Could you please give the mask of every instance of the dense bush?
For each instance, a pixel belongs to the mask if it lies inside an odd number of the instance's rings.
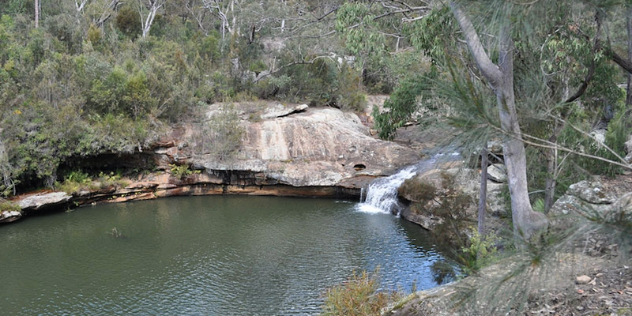
[[[141,18],[138,12],[129,6],[123,6],[119,11],[116,17],[116,25],[119,30],[124,34],[128,36],[133,39],[137,37],[142,31]]]
[[[327,292],[325,296],[325,302],[322,315],[331,316],[360,316],[381,315],[381,310],[386,307],[388,303],[396,300],[400,296],[396,293],[378,292],[377,272],[370,274],[364,271],[360,274],[354,272],[344,284],[332,287]]]

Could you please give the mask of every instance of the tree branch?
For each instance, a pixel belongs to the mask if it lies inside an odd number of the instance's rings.
[[[481,72],[494,88],[497,89],[502,81],[503,76],[498,66],[493,63],[485,51],[477,34],[473,26],[468,18],[454,1],[450,1],[450,6],[453,14],[457,20],[472,54]]]
[[[595,58],[593,58],[586,77],[583,81],[577,92],[565,101],[565,103],[569,103],[574,101],[583,95],[587,89],[589,84],[594,77],[596,65]],[[592,50],[593,57],[601,48],[601,17],[599,13],[595,13],[595,19],[597,27],[595,38]]]
[[[626,59],[619,55],[613,50],[611,48],[607,48],[605,51],[608,56],[617,64],[629,73],[632,73],[632,62]]]
[[[496,126],[490,125],[493,128],[508,136],[513,138],[520,139],[526,144],[538,147],[557,150],[562,151],[580,156],[597,160],[625,168],[625,169],[632,170],[632,165],[625,163],[615,161],[605,158],[593,155],[580,152],[548,141],[528,134],[522,134],[523,137],[509,133]],[[608,149],[609,149],[607,145],[602,145]],[[529,139],[532,139],[536,141],[530,141]]]

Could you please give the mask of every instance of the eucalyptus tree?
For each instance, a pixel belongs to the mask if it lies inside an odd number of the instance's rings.
[[[158,11],[162,6],[164,6],[167,0],[137,0],[137,5],[138,11],[141,17],[142,37],[145,38],[149,35],[150,30],[155,18]]]
[[[40,1],[38,0],[34,0],[34,14],[35,24],[35,28],[37,28],[39,27],[40,11]]]
[[[400,22],[390,20],[390,33],[405,34],[404,41],[424,52],[443,75],[430,72],[426,80],[438,87],[441,77],[465,84],[465,88],[454,87],[464,104],[458,113],[475,115],[456,118],[459,123],[471,128],[478,117],[479,123],[501,133],[510,189],[514,227],[528,237],[546,226],[546,216],[533,211],[528,194],[525,142],[541,148],[546,152],[548,172],[546,187],[546,203],[548,208],[554,200],[556,179],[561,170],[561,164],[567,156],[561,157],[557,152],[564,151],[622,166],[627,165],[612,149],[606,150],[613,155],[612,159],[593,154],[577,147],[572,138],[565,137],[566,147],[560,145],[557,138],[563,132],[574,129],[584,137],[589,134],[568,123],[571,118],[592,115],[598,118],[603,110],[603,105],[616,102],[618,94],[615,83],[617,77],[603,57],[602,44],[602,28],[605,3],[562,1],[551,2],[539,1],[527,3],[489,0],[485,1],[450,1],[447,5],[438,2],[424,1],[395,2],[383,1],[346,5],[338,11],[339,30],[353,53],[360,55],[378,55],[383,52],[392,53],[385,41],[383,19],[399,14]],[[376,118],[377,124],[396,126],[415,111],[408,97],[399,101],[393,98],[386,105],[392,111]],[[490,116],[483,108],[485,101],[467,94],[475,93],[479,84],[462,78],[473,78],[489,87],[496,100],[496,115]],[[415,90],[403,87],[405,93],[426,94],[423,99],[428,100],[430,89],[422,88]],[[581,100],[582,104],[572,107],[571,102]],[[520,125],[526,125],[528,133],[524,134]]]
[[[527,239],[547,227],[548,222],[544,214],[534,212],[529,199],[527,182],[526,155],[516,107],[516,102],[514,90],[514,59],[515,47],[512,35],[516,11],[512,3],[496,3],[498,9],[494,14],[494,23],[490,24],[483,34],[493,37],[495,41],[486,41],[486,48],[468,15],[461,6],[452,0],[449,4],[450,11],[456,20],[464,40],[467,45],[476,69],[496,96],[497,112],[500,123],[499,129],[505,134],[503,138],[503,146],[511,199],[512,217],[514,228]],[[433,7],[431,3],[425,2],[413,4],[408,3],[395,7],[389,2],[379,2],[373,5],[388,9],[384,13],[372,15],[367,14],[361,10],[342,10],[340,21],[353,21],[354,14],[361,13],[360,24],[374,24],[377,19],[395,14],[405,14],[404,21],[414,21],[424,19]],[[346,23],[345,27],[340,28],[346,36],[347,41],[353,44],[360,43],[360,47],[376,47],[366,43],[382,40],[383,36],[370,35],[366,38],[362,38],[363,33],[359,31],[357,26]],[[468,2],[466,8],[481,10],[481,6],[487,6],[491,3]],[[496,62],[492,61],[491,53],[495,54]],[[377,47],[383,47],[379,43]]]

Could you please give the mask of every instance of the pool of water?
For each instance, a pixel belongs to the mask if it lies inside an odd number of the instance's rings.
[[[437,286],[436,277],[431,268],[434,262],[447,261],[420,228],[387,214],[369,214],[358,211],[356,203],[341,200],[232,196],[209,196],[205,197],[185,197],[80,208],[75,211],[28,218],[16,224],[0,226],[0,314],[6,315],[317,315],[323,303],[323,293],[327,288],[342,282],[354,271],[378,269],[382,288],[410,292],[412,288],[423,289]]]

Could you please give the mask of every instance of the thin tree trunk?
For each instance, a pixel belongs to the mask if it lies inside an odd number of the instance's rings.
[[[486,148],[483,148],[481,155],[481,167],[480,190],[479,196],[478,215],[478,232],[480,236],[484,236],[485,222],[486,205],[487,189],[487,179],[488,157],[488,152]]]
[[[39,0],[35,0],[34,4],[35,12],[35,28],[38,28],[39,26],[39,15],[40,17],[39,8]]]
[[[511,27],[508,16],[500,30],[500,45],[498,65],[494,64],[486,53],[474,28],[469,19],[455,2],[450,2],[452,12],[458,22],[470,51],[476,62],[477,66],[492,87],[497,97],[497,104],[502,130],[507,134],[503,141],[503,147],[511,201],[513,226],[517,234],[521,234],[528,241],[534,234],[545,229],[549,224],[544,214],[534,212],[529,199],[526,172],[526,154],[518,121],[515,102],[514,88],[513,55],[514,49],[513,42],[510,36]]]
[[[547,151],[547,171],[548,175],[545,181],[545,188],[544,211],[546,215],[553,204],[555,200],[556,179],[557,169],[557,150],[558,149],[554,148]]]
[[[627,8],[627,14],[626,23],[627,31],[628,39],[627,37],[628,45],[628,61],[632,61],[632,5],[628,3]],[[630,108],[632,105],[632,74],[628,72],[627,77],[626,104],[626,108]]]

